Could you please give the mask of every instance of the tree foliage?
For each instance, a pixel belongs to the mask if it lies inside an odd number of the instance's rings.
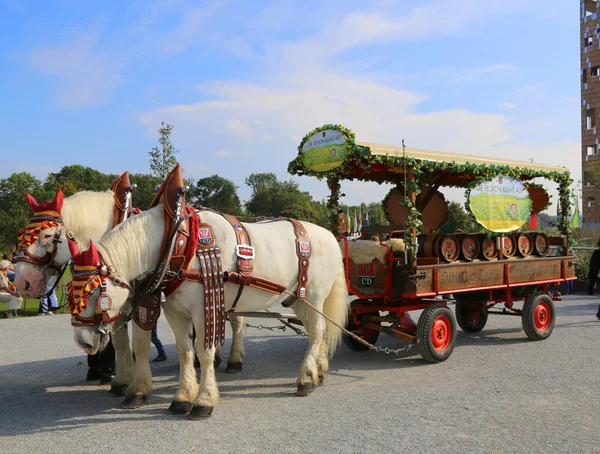
[[[474,222],[472,220],[469,215],[460,203],[456,202],[449,202],[447,220],[441,225],[440,230],[441,233],[453,233],[458,231],[459,229],[465,232],[471,233],[475,233],[481,230],[479,226]]]
[[[154,147],[149,153],[149,162],[151,173],[162,181],[173,167],[177,164],[177,160],[175,156],[179,151],[173,147],[171,140],[171,134],[174,128],[171,124],[164,124],[163,120],[159,129],[159,140],[160,147]]]
[[[197,181],[191,196],[189,200],[194,204],[210,208],[229,214],[238,215],[242,215],[242,208],[240,199],[237,193],[238,188],[232,181],[215,174],[209,177],[203,178]]]
[[[252,190],[251,198],[246,202],[246,207],[249,212],[257,216],[280,217],[278,216],[291,217],[323,225],[328,225],[328,215],[326,206],[324,202],[316,202],[308,192],[299,190],[298,184],[292,180],[286,181],[279,181],[274,173],[255,173],[246,178],[245,182]]]
[[[39,201],[44,201],[53,197],[55,194],[49,194],[44,188],[39,180],[27,172],[14,173],[7,178],[0,179],[0,249],[4,252],[10,251],[17,240],[17,233],[19,229],[27,225],[28,221],[31,216],[31,211],[25,197],[26,192],[32,195]]]
[[[66,197],[83,190],[98,191],[103,191],[109,189],[118,176],[114,174],[105,174],[92,168],[80,165],[63,166],[59,172],[49,174],[44,184],[45,189],[51,193],[55,193],[59,187],[62,188],[63,192]]]

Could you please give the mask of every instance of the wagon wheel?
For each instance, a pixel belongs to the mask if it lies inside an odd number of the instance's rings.
[[[551,298],[547,293],[537,292],[530,295],[525,301],[522,313],[522,322],[525,333],[531,340],[543,340],[549,337],[553,330],[555,323],[555,310],[553,302]]]
[[[349,314],[346,329],[362,339],[374,345],[377,342],[380,332],[369,328],[361,327],[355,323],[352,314]],[[369,347],[363,344],[357,340],[345,333],[342,333],[342,340],[347,347],[354,351],[364,351],[369,350]],[[379,315],[379,312],[371,314],[366,315]]]
[[[456,322],[453,312],[445,306],[440,304],[433,304],[424,309],[419,319],[417,327],[418,348],[421,355],[425,360],[431,363],[438,363],[446,360],[451,354],[454,348],[457,334],[456,329]]]
[[[476,333],[481,331],[485,326],[488,319],[488,315],[487,311],[481,303],[464,302],[457,300],[456,302],[455,315],[458,324],[463,331],[467,333]]]

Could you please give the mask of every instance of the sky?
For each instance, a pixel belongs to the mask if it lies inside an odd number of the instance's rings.
[[[324,181],[287,175],[287,163],[296,156],[298,143],[307,132],[326,123],[339,123],[353,130],[360,141],[396,144],[494,157],[503,157],[569,167],[577,181],[581,176],[580,152],[579,2],[560,0],[504,0],[496,3],[477,0],[305,0],[299,1],[223,0],[205,1],[179,0],[82,2],[75,0],[0,0],[0,96],[1,178],[23,170],[42,178],[65,165],[82,164],[108,173],[149,172],[148,151],[156,144],[161,120],[174,125],[172,138],[186,176],[196,179],[218,174],[237,183],[242,200],[250,196],[244,179],[254,172],[272,172],[282,179],[294,179],[318,200],[329,194]],[[382,200],[388,188],[357,183],[343,186],[347,204]]]

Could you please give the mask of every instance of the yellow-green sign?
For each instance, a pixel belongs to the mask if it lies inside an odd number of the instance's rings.
[[[347,137],[339,131],[331,129],[327,129],[319,132],[310,137],[304,144],[302,148],[302,157],[304,166],[314,171],[327,171],[332,169],[341,165],[346,156],[347,150]]]
[[[521,228],[527,221],[531,215],[532,203],[527,190],[521,182],[510,177],[499,175],[491,181],[485,182],[470,191],[469,198],[469,206],[478,223],[490,231],[497,232],[510,232]]]

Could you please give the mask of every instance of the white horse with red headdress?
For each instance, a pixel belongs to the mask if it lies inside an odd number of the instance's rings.
[[[33,196],[26,194],[27,200],[34,214],[27,226],[19,232],[19,245],[20,251],[15,272],[15,284],[25,297],[39,298],[45,292],[47,281],[72,259],[68,245],[67,232],[71,234],[83,248],[88,248],[90,240],[97,240],[104,234],[112,229],[115,223],[115,195],[111,190],[100,192],[82,191],[65,199],[60,188],[51,202],[38,203]],[[126,387],[130,384],[133,378],[133,362],[127,329],[114,332],[113,341],[119,365],[116,377],[111,381],[111,394],[123,395]],[[120,177],[126,177],[126,173]]]
[[[165,226],[163,205],[159,205],[126,222],[103,237],[96,246],[90,243],[90,250],[82,254],[73,251],[77,274],[87,272],[90,280],[88,292],[84,290],[88,284],[81,283],[71,296],[73,307],[82,317],[98,317],[101,313],[103,329],[110,328],[111,320],[119,313],[129,297],[131,288],[126,284],[147,275],[159,264]],[[209,417],[219,398],[213,363],[216,346],[220,339],[216,325],[214,302],[218,303],[221,293],[202,283],[185,280],[163,306],[168,321],[175,333],[180,364],[180,385],[169,409],[176,413],[189,412],[191,420]],[[287,220],[262,224],[244,224],[257,254],[253,259],[254,275],[281,284],[284,293],[276,294],[248,286],[236,309],[240,311],[257,311],[269,308],[296,294],[295,290],[299,283],[299,261],[294,228]],[[344,325],[348,309],[348,293],[341,254],[336,238],[328,231],[311,223],[302,223],[309,239],[299,249],[313,253],[304,263],[307,268],[307,279],[305,299],[340,326]],[[296,300],[292,306],[308,332],[309,346],[301,366],[297,383],[299,395],[306,395],[322,382],[329,366],[328,358],[333,352],[341,334],[340,329],[302,301]],[[232,225],[219,214],[202,210],[199,214],[202,221],[212,226],[213,236],[220,251],[211,256],[213,271],[215,266],[222,265],[222,271],[234,275],[239,254],[239,249]],[[95,352],[106,340],[98,323],[96,326],[74,326],[75,338],[78,345],[88,352]],[[128,394],[130,400],[145,400],[151,393],[151,376],[148,368],[142,382],[135,385],[140,392],[137,396]],[[231,310],[239,288],[237,284],[225,283],[223,297],[224,310]],[[201,377],[199,387],[193,365],[193,347],[191,337],[193,327],[198,334],[198,354],[201,364]],[[206,268],[207,262],[194,256],[189,269]],[[204,294],[216,296],[214,300],[204,298]],[[92,290],[101,285],[102,292]],[[203,282],[210,278],[205,272]],[[204,324],[210,320],[207,331]],[[208,332],[215,337],[204,336]]]
[[[90,240],[97,241],[115,225],[117,212],[125,208],[119,205],[112,190],[102,192],[82,191],[65,199],[60,188],[51,202],[38,203],[33,196],[26,194],[27,200],[34,214],[29,223],[19,234],[20,255],[17,262],[15,283],[25,297],[39,298],[44,292],[48,280],[57,273],[60,268],[68,263],[72,256],[68,245],[67,236],[68,232],[73,236],[82,249],[88,249]],[[145,372],[136,371],[131,353],[128,331],[124,329],[116,329],[125,321],[124,317],[117,325],[112,327],[113,341],[119,365],[116,376],[111,383],[111,393],[117,395],[125,395],[127,387],[132,383],[139,383],[144,380],[135,380],[136,373],[145,375]],[[240,372],[244,355],[242,328],[244,323],[244,318],[232,317],[231,322],[233,333],[232,345],[229,356],[227,372]],[[151,332],[140,329],[134,322],[133,327],[133,349],[141,366],[144,356],[140,353],[149,349]],[[138,391],[135,386],[130,389],[130,394],[135,395]],[[115,187],[120,179],[128,176],[126,172],[115,183]],[[128,407],[136,405],[126,404]]]

